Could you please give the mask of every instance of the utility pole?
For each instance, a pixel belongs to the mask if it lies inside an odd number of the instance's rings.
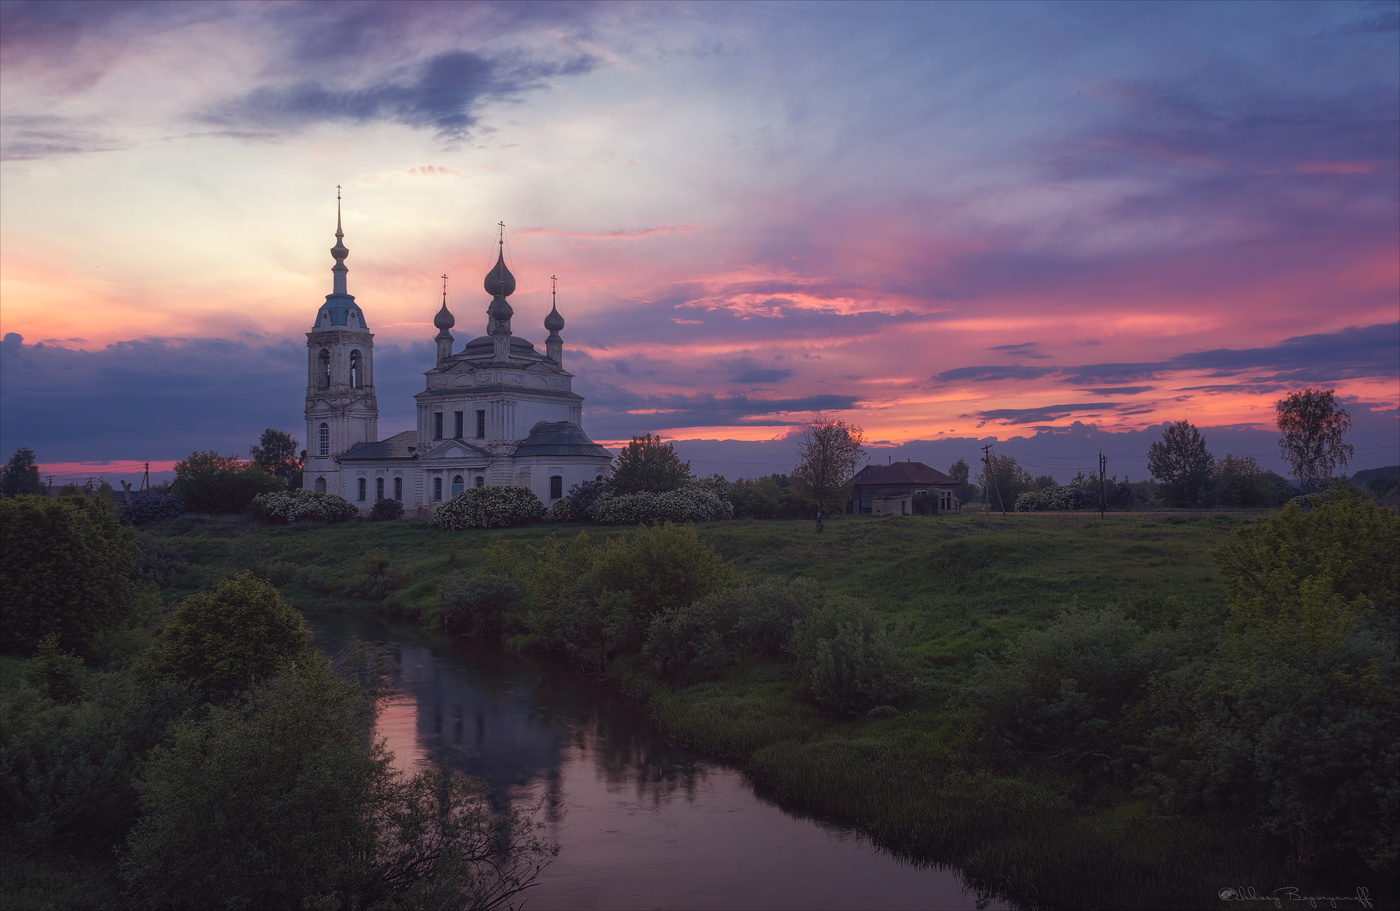
[[[984,453],[984,466],[982,492],[984,503],[984,514],[989,513],[990,509],[990,502],[988,492],[988,486],[991,479],[991,475],[989,459],[989,453],[992,446],[988,445],[983,447]]]
[[[1099,502],[1101,517],[1101,521],[1104,517],[1106,508],[1106,483],[1105,479],[1106,465],[1106,458],[1100,449],[1099,458],[1099,479],[1100,493]]]

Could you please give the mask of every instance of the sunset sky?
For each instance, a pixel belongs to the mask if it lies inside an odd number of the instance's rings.
[[[1229,448],[1278,469],[1273,402],[1304,385],[1335,388],[1354,419],[1355,470],[1400,460],[1400,3],[498,4],[0,2],[0,459],[27,444],[48,472],[130,477],[135,462],[161,468],[199,448],[243,454],[267,426],[304,436],[305,334],[330,287],[337,184],[341,185],[350,288],[373,328],[381,437],[412,427],[412,394],[423,388],[444,272],[459,345],[485,330],[483,277],[495,258],[496,222],[505,221],[517,334],[543,346],[551,274],[558,275],[566,364],[585,399],[584,429],[606,444],[651,430],[675,441],[700,471],[750,477],[791,467],[791,429],[819,411],[865,428],[873,459],[920,458],[942,469],[988,442],[1063,480],[1111,451],[1116,470],[1145,477],[1146,447],[1167,420],[1192,420],[1219,457]]]

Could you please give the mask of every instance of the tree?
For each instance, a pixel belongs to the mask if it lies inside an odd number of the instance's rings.
[[[1342,441],[1351,424],[1349,413],[1338,405],[1332,389],[1324,390],[1308,389],[1291,394],[1276,403],[1278,429],[1283,435],[1279,442],[1280,450],[1305,492],[1312,492],[1333,475],[1334,470],[1339,463],[1344,469],[1354,454],[1354,447]]]
[[[184,501],[191,510],[202,512],[237,513],[247,507],[258,494],[282,491],[286,488],[282,482],[255,463],[246,463],[233,456],[224,456],[214,451],[192,453],[187,459],[176,464],[172,491]]]
[[[147,596],[137,577],[136,562],[140,551],[133,531],[120,525],[111,502],[99,497],[73,496],[52,500],[35,496],[0,499],[0,652],[30,654],[48,634],[56,632],[60,649],[84,654],[95,632],[120,624],[140,606]]]
[[[1014,457],[989,455],[979,476],[979,485],[984,488],[986,500],[992,508],[1005,512],[1013,510],[1020,494],[1035,489],[1035,481],[1030,474],[1019,466]]]
[[[805,426],[798,437],[798,462],[791,475],[799,494],[816,507],[816,531],[823,531],[826,511],[844,500],[846,489],[863,454],[863,431],[844,422],[819,415]]]
[[[954,493],[955,498],[962,503],[972,502],[977,494],[977,487],[970,482],[970,467],[964,459],[960,459],[951,465],[948,472],[949,477],[957,483]]]
[[[1162,440],[1150,444],[1148,455],[1148,465],[1151,475],[1159,481],[1159,498],[1168,505],[1176,507],[1191,507],[1199,505],[1210,486],[1213,469],[1213,459],[1206,447],[1204,438],[1194,426],[1184,420],[1166,426]]]
[[[44,493],[44,488],[40,480],[38,467],[35,463],[35,454],[29,447],[21,447],[12,456],[7,464],[0,472],[3,479],[0,483],[4,496],[11,497],[22,495],[36,495]]]
[[[243,699],[179,721],[143,764],[142,816],[131,833],[120,871],[130,887],[153,906],[179,908],[240,907],[345,907],[502,908],[558,853],[524,813],[493,810],[485,787],[451,770],[396,774],[381,741],[370,738],[366,722],[373,717],[365,688],[334,674],[323,659],[280,672]]]
[[[245,572],[235,578],[222,580],[214,592],[200,592],[183,600],[142,659],[141,670],[145,676],[169,676],[201,685],[209,696],[219,701],[274,675],[283,664],[304,663],[313,657],[310,634],[300,614],[285,601],[274,586]]]
[[[608,485],[618,494],[642,492],[664,493],[678,488],[692,479],[689,462],[680,460],[672,445],[649,433],[642,436],[635,436],[618,455]]]
[[[284,482],[288,488],[300,487],[299,480],[303,466],[304,450],[301,458],[297,454],[298,442],[287,433],[270,428],[265,430],[260,439],[259,445],[250,447],[250,456],[253,463]]]

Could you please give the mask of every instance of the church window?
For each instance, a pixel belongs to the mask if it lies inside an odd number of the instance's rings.
[[[475,487],[479,488],[483,488],[485,485],[483,476],[477,475],[475,479]]]
[[[463,492],[463,479],[461,475],[457,475],[453,477],[451,485],[451,492],[454,497]]]
[[[464,413],[461,411],[454,412],[455,422],[455,427],[454,438],[461,439],[464,433]]]
[[[443,437],[443,416],[441,412],[436,412],[434,415],[434,439],[441,440]]]
[[[476,410],[476,438],[480,439],[485,438],[486,434],[485,419],[487,413],[483,410]]]
[[[316,480],[314,485],[316,493],[321,494],[326,493],[326,482],[324,477],[318,477]]]
[[[330,352],[326,349],[322,349],[318,357],[319,363],[319,370],[318,385],[322,388],[328,388],[330,385]]]
[[[384,478],[376,478],[376,499],[380,500],[384,499]]]
[[[434,478],[433,487],[433,497],[434,501],[442,501],[442,478]]]
[[[326,423],[321,423],[319,429],[319,441],[320,455],[325,456],[329,455],[330,441],[330,436],[329,425]]]
[[[350,358],[350,385],[355,388],[360,388],[362,385],[361,360],[361,356],[359,351],[352,351]]]
[[[358,479],[358,500],[363,502],[366,498],[366,479],[362,477]]]
[[[562,487],[562,477],[558,475],[550,476],[550,495],[551,499],[557,499],[561,498],[563,494]]]
[[[401,502],[403,498],[403,479],[397,476],[394,480],[394,499]]]

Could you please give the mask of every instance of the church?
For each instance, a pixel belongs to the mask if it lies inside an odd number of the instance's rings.
[[[542,324],[548,332],[544,353],[512,331],[513,308],[508,300],[517,282],[505,264],[502,229],[496,264],[485,277],[487,331],[456,350],[445,288],[441,307],[434,317],[436,362],[426,373],[425,389],[416,395],[416,428],[379,441],[373,360],[373,338],[364,309],[347,290],[346,248],[338,210],[332,291],[318,311],[313,328],[307,333],[308,373],[305,403],[307,451],[302,480],[307,489],[338,494],[367,514],[377,499],[390,498],[404,504],[406,516],[428,516],[437,505],[470,487],[517,485],[531,489],[547,507],[563,497],[574,483],[600,480],[608,474],[612,454],[588,437],[582,427],[582,397],[571,390],[572,374],[564,370],[561,332],[566,324],[554,301]]]

